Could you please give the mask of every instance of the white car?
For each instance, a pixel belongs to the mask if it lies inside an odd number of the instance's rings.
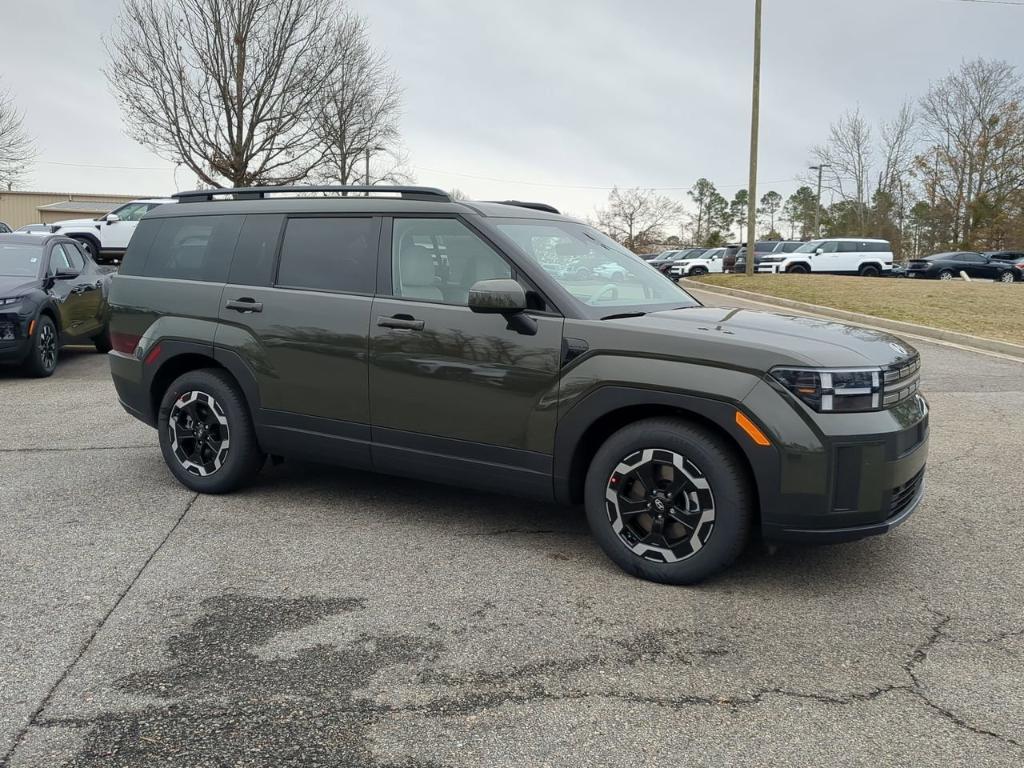
[[[817,273],[850,274],[865,276],[879,276],[892,271],[893,255],[890,243],[886,240],[865,238],[830,238],[809,241],[791,253],[773,253],[765,256],[758,262],[756,271],[760,273]]]
[[[59,221],[50,226],[52,232],[70,237],[80,242],[94,260],[100,263],[120,261],[139,221],[148,211],[161,205],[176,203],[173,199],[154,198],[133,201],[95,219],[76,219]]]
[[[722,273],[725,248],[713,248],[705,251],[700,255],[696,257],[678,261],[671,266],[668,272],[672,278],[678,278],[686,276],[697,276],[710,273]]]
[[[608,262],[595,267],[593,270],[593,274],[598,277],[616,282],[622,282],[630,275],[623,266],[613,262]]]

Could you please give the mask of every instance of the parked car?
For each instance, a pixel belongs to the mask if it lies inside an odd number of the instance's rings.
[[[682,251],[679,250],[670,250],[659,253],[654,259],[647,262],[660,270],[660,265],[661,265],[671,260]]]
[[[762,258],[757,271],[763,273],[813,273],[849,274],[871,277],[887,274],[892,270],[893,258],[891,246],[887,240],[863,238],[832,238],[811,241],[802,245],[789,254],[775,253]]]
[[[755,266],[758,264],[763,256],[774,251],[781,241],[755,241]],[[732,271],[739,272],[745,271],[745,267],[747,244],[742,243],[732,263],[726,266],[731,267]]]
[[[25,225],[15,230],[16,233],[23,234],[53,234],[55,231],[55,225],[38,223]]]
[[[667,259],[662,261],[655,265],[658,270],[667,275],[670,273],[672,266],[684,260],[701,255],[709,249],[706,248],[690,248],[677,251]]]
[[[111,289],[111,375],[124,409],[154,428],[170,473],[195,493],[224,493],[242,486],[259,471],[267,455],[294,457],[570,504],[583,503],[593,535],[610,558],[632,575],[668,583],[693,583],[731,564],[757,526],[767,538],[825,542],[855,539],[886,531],[906,520],[921,500],[928,441],[928,405],[918,391],[920,360],[913,348],[889,335],[828,322],[745,310],[707,308],[598,230],[562,215],[508,204],[454,201],[442,190],[417,187],[284,187],[243,191],[246,199],[217,199],[235,191],[209,190],[178,194],[179,205],[157,208],[142,219]],[[628,278],[616,284],[567,280],[540,267],[554,242],[584,259],[621,266]],[[438,273],[437,249],[445,251],[449,270]],[[399,541],[394,556],[417,556]]]
[[[686,276],[699,276],[710,273],[721,273],[723,269],[723,259],[726,249],[720,248],[706,249],[701,253],[691,257],[673,262],[669,274],[676,279]]]
[[[606,262],[596,266],[593,270],[593,273],[596,277],[614,282],[621,282],[627,279],[630,273],[624,265],[618,262]]]
[[[92,343],[101,353],[109,350],[107,299],[112,275],[97,266],[73,239],[54,235],[2,234],[0,238],[0,362],[18,364],[28,376],[49,377],[56,368],[61,346],[70,343]]]
[[[175,202],[173,199],[156,198],[136,200],[119,207],[109,213],[94,219],[76,219],[54,222],[53,231],[76,239],[97,263],[118,263],[125,251],[138,223],[145,214],[158,206]]]
[[[994,260],[1005,261],[1015,266],[1014,273],[1017,280],[1024,280],[1024,252],[1008,251],[999,251],[997,252],[986,252],[985,255]]]
[[[971,251],[955,251],[936,254],[920,259],[908,261],[907,278],[932,278],[946,280],[954,279],[962,272],[973,278],[993,279],[1002,282],[1013,283],[1020,273],[1012,263]]]
[[[738,244],[726,244],[723,256],[723,272],[731,272],[735,271],[735,265],[738,254],[742,246]]]

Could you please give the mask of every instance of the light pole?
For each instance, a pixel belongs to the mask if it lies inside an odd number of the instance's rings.
[[[814,230],[813,237],[816,238],[820,236],[820,220],[822,177],[823,169],[831,167],[830,164],[822,163],[818,165],[809,167],[810,170],[816,170],[818,175],[817,182],[817,186],[816,207],[814,217]]]
[[[761,56],[761,32],[762,0],[755,0],[753,81],[752,86],[752,109],[750,151],[750,161],[748,193],[747,250],[745,268],[746,274],[751,275],[755,273],[756,213],[756,192],[759,116],[759,91]]]
[[[377,152],[384,151],[386,147],[378,146],[373,147],[367,146],[365,149],[365,173],[364,177],[366,186],[371,186],[370,177],[370,160],[371,152]]]

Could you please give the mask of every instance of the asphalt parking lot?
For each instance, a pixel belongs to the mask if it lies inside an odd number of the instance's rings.
[[[752,548],[730,572],[695,589],[643,583],[620,572],[589,539],[581,512],[413,482],[294,463],[265,469],[257,486],[228,497],[196,497],[174,482],[162,462],[154,433],[123,413],[115,401],[104,357],[84,350],[67,354],[53,379],[28,380],[0,371],[0,766],[612,766],[666,765],[1020,766],[1024,760],[1024,505],[1020,470],[1024,440],[1024,364],[915,341],[924,356],[924,386],[932,406],[931,458],[925,501],[908,523],[888,536],[830,548]]]

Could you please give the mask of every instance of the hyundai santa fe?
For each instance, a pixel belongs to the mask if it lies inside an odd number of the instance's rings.
[[[707,307],[601,232],[541,204],[453,201],[441,190],[419,187],[297,187],[197,191],[176,195],[179,204],[157,207],[140,221],[110,294],[111,372],[125,410],[155,428],[167,467],[182,484],[201,493],[228,493],[255,476],[268,457],[294,457],[565,504],[583,504],[594,538],[611,559],[630,574],[664,583],[694,583],[731,564],[754,533],[769,538],[832,543],[883,533],[907,519],[921,500],[928,442],[928,405],[918,390],[921,364],[916,350],[890,335],[805,317]],[[616,265],[616,282],[595,273],[549,268],[567,260]]]

